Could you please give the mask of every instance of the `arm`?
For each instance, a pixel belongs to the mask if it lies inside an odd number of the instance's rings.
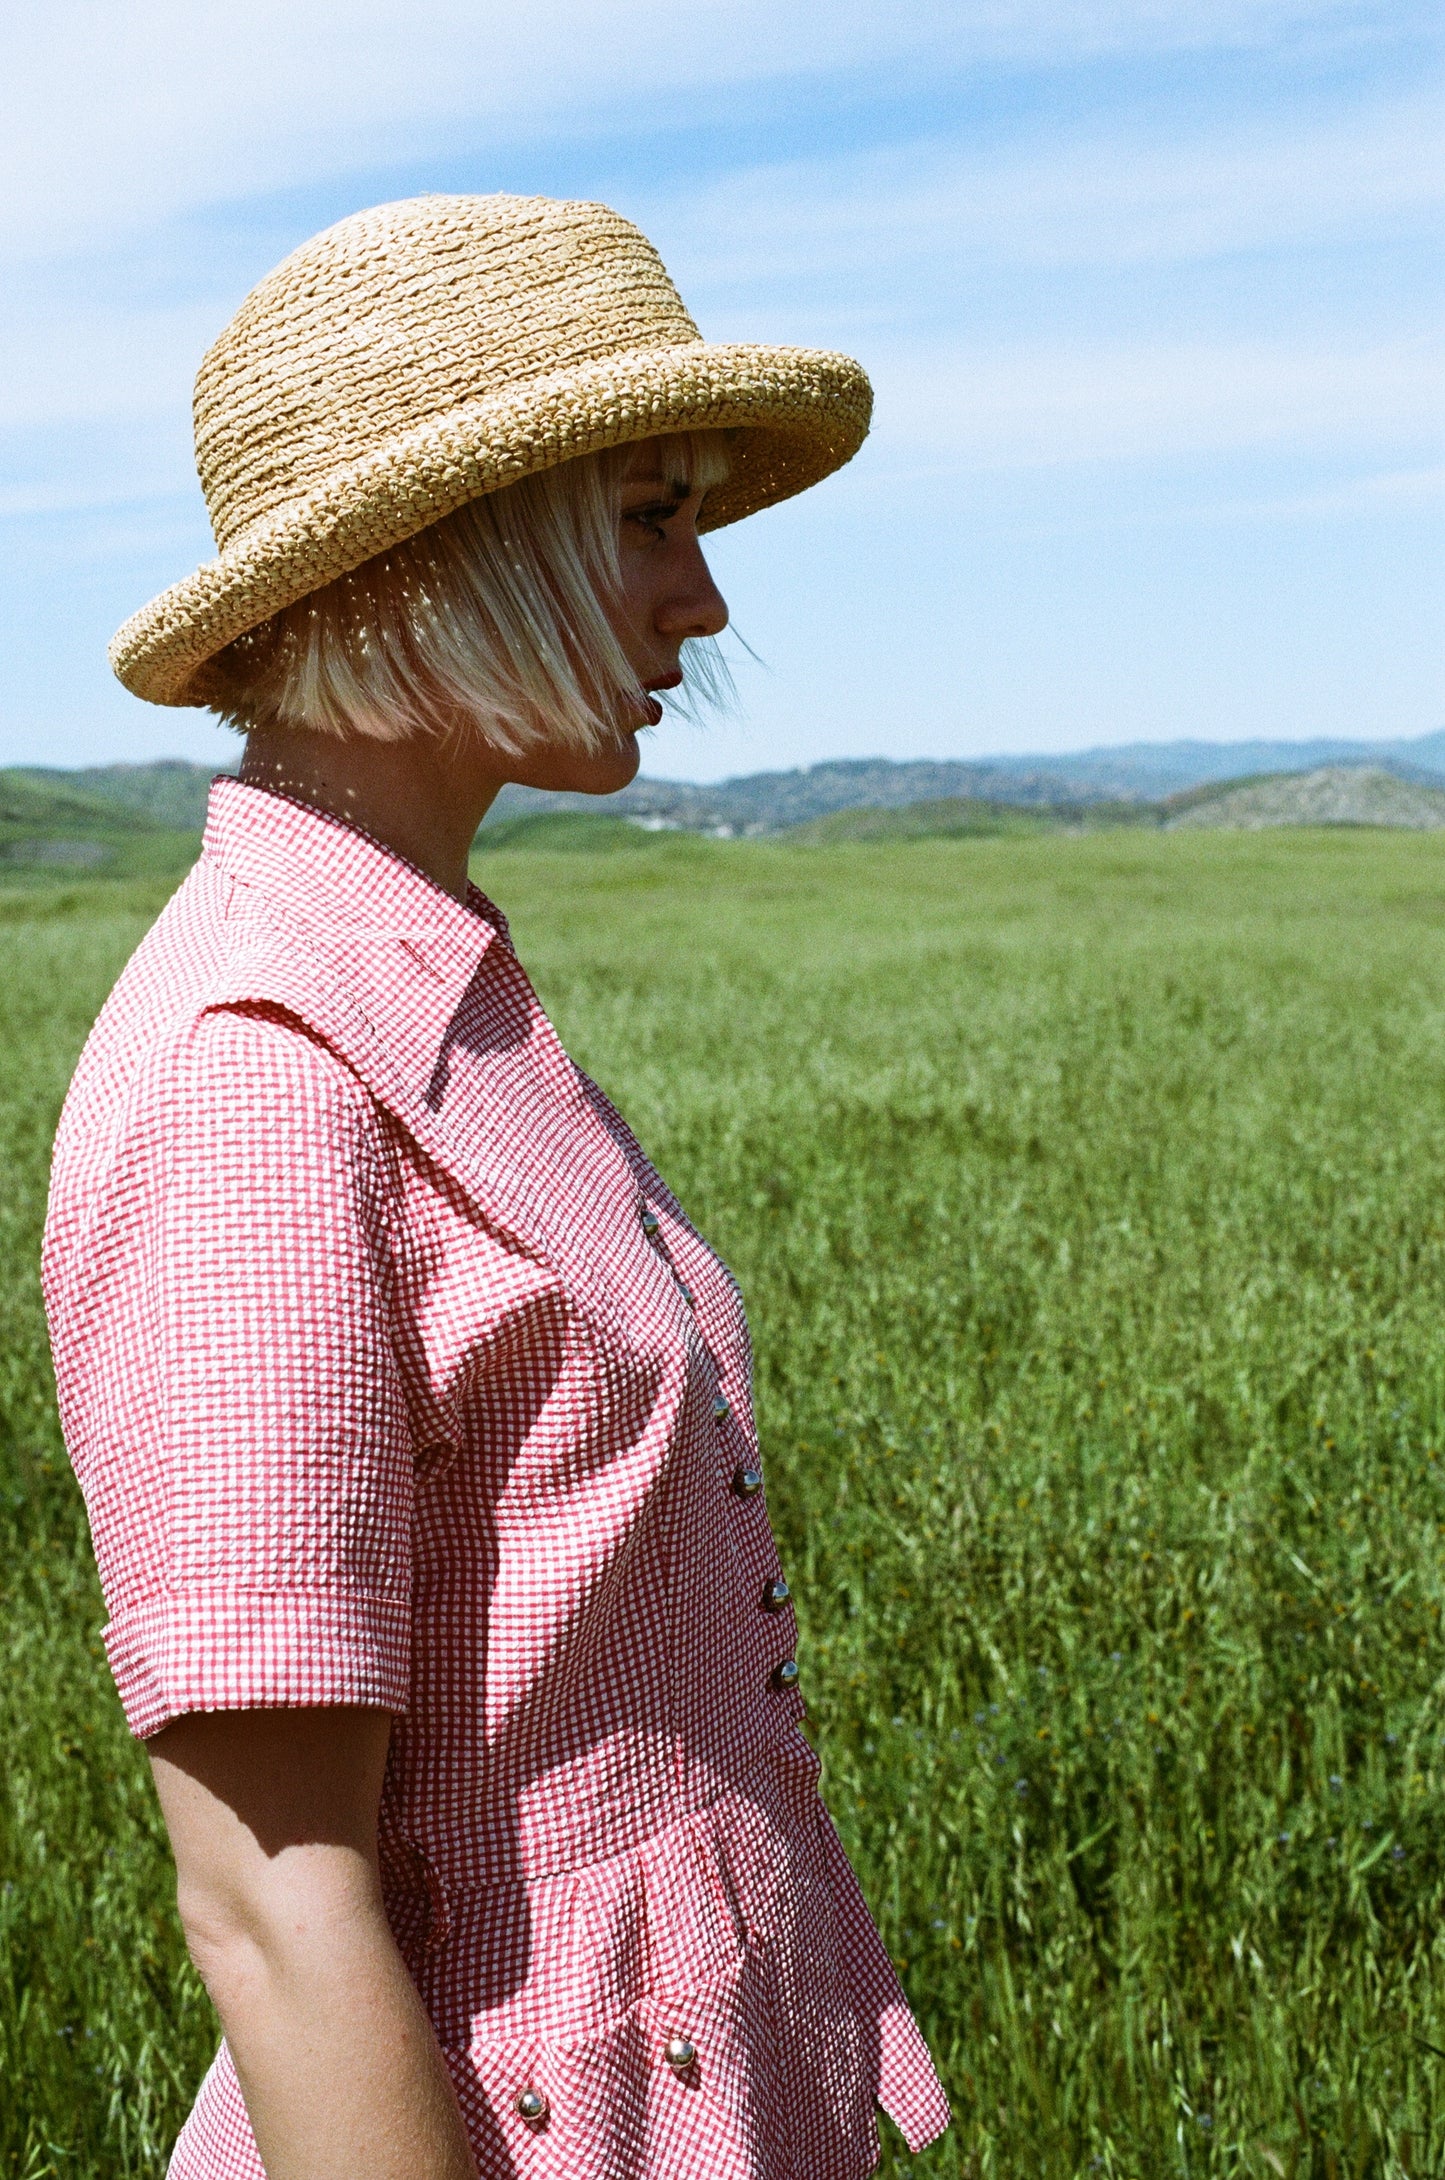
[[[199,1713],[175,1719],[147,1745],[177,1864],[179,1908],[190,1951],[221,2018],[268,2180],[474,2180],[474,2167],[454,2093],[431,2026],[394,1943],[381,1903],[374,1835],[392,1721],[384,1711],[320,1708]]]

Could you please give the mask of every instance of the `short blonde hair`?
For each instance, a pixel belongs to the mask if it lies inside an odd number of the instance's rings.
[[[619,596],[618,509],[621,481],[636,448],[625,446],[558,465],[465,505],[421,533],[285,608],[226,647],[208,669],[207,691],[213,710],[238,730],[303,728],[390,741],[472,725],[502,749],[514,754],[545,735],[595,749],[642,699],[638,682],[609,620],[608,607]],[[664,479],[704,493],[728,473],[725,436],[703,431],[657,439]],[[727,674],[709,643],[683,657],[702,694],[717,694]]]

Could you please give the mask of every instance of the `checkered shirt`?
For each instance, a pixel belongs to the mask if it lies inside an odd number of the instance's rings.
[[[877,2099],[916,2149],[948,2123],[940,2085],[824,1807],[788,1673],[796,1634],[756,1473],[747,1328],[738,1292],[599,1089],[567,1058],[517,959],[502,915],[475,889],[464,906],[357,829],[261,789],[224,779],[213,788],[202,858],[123,973],[84,1050],[58,1131],[45,1256],[46,1292],[66,1440],[86,1499],[108,1610],[107,1651],[130,1726],[143,1737],[187,1711],[310,1705],[380,1706],[396,1716],[379,1829],[386,1912],[445,2052],[483,2180],[851,2180],[875,2167]],[[223,2044],[178,2142],[171,2180],[264,2180],[231,2061]]]

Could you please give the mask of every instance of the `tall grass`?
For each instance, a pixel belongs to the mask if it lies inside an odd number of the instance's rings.
[[[884,2171],[922,2175],[1422,2175],[1445,2158],[1442,1536],[1445,1530],[1445,852],[1432,838],[1344,834],[1096,838],[810,849],[662,839],[638,855],[499,853],[482,868],[575,1055],[612,1091],[744,1284],[754,1324],[773,1516],[800,1606],[805,1684],[829,1796],[945,2074],[958,2114],[950,2137],[914,2160],[889,2136]],[[0,1216],[7,1765],[0,1804],[0,2170],[114,2179],[157,2172],[213,2032],[178,1945],[152,1803],[117,1720],[94,1636],[101,1611],[49,1410],[32,1266],[48,1129],[82,1028],[154,903],[138,890],[101,886],[14,905],[0,1047],[0,1138],[13,1181]]]

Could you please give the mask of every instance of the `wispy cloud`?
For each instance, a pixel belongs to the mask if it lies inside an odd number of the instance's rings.
[[[1356,241],[1381,232],[1426,231],[1445,209],[1445,113],[1441,100],[1416,94],[1314,117],[1279,110],[1244,125],[1225,116],[1163,137],[1157,124],[1052,132],[1047,142],[982,146],[936,139],[826,160],[796,161],[729,176],[689,199],[658,204],[658,213],[688,253],[690,274],[720,291],[813,293],[830,285],[845,289],[851,304],[886,293],[936,317],[942,305],[969,309],[975,298],[954,283],[1014,270],[1123,269]]]
[[[1200,50],[1313,36],[1397,37],[1432,14],[1425,0],[1059,0],[725,0],[530,0],[526,8],[485,0],[229,0],[225,8],[181,0],[49,0],[49,5],[7,10],[0,50],[6,124],[0,135],[0,252],[12,259],[83,246],[206,206],[435,153],[466,136],[510,140],[541,125],[565,134],[624,123],[630,103],[640,131],[655,124],[659,94],[671,102],[809,74],[868,81],[882,71],[1011,61],[1058,64],[1090,54]]]

